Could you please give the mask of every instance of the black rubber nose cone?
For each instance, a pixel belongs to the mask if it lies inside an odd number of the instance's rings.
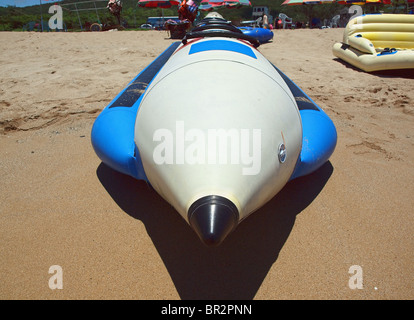
[[[210,195],[199,199],[192,204],[189,209],[188,214],[189,223],[203,242],[205,244],[210,247],[219,246],[226,237],[238,224],[239,216],[238,210],[234,203],[224,197],[214,195]]]

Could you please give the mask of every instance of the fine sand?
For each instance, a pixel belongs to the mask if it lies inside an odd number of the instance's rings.
[[[149,63],[173,42],[165,32],[35,33],[0,32],[0,299],[414,299],[414,217],[414,71],[367,74],[339,61],[332,55],[331,46],[342,39],[343,28],[319,30],[275,30],[274,41],[259,48],[262,53],[302,88],[334,120],[338,133],[338,145],[330,161],[315,173],[289,183],[275,198],[240,224],[219,248],[207,249],[182,218],[146,184],[115,172],[102,164],[91,147],[90,132],[94,120],[102,109]],[[57,275],[48,271],[55,264],[63,270],[63,289],[49,289],[49,279]],[[363,289],[351,289],[352,266],[360,266]]]

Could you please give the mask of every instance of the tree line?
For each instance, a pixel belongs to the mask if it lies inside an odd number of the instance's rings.
[[[87,30],[90,25],[94,23],[98,23],[104,25],[116,25],[117,21],[109,12],[106,8],[106,1],[94,0],[66,0],[57,2],[63,9],[63,21],[66,29],[70,31]],[[48,20],[52,15],[48,11],[53,2],[43,0],[41,5],[37,5],[21,8],[13,6],[4,7],[0,7],[0,31],[13,31],[28,30],[29,25],[34,27],[34,30],[41,30],[41,21],[43,21],[43,26],[47,26]],[[123,9],[121,17],[122,25],[128,29],[134,29],[138,28],[147,21],[147,17],[152,16],[177,16],[177,7],[174,6],[168,9],[154,8],[142,8],[137,6],[137,0],[123,0]],[[272,16],[277,17],[279,13],[284,13],[291,17],[296,21],[306,21],[309,17],[309,6],[282,6],[283,0],[252,0],[252,5],[257,6],[263,5],[268,7]],[[336,3],[328,4],[316,5],[312,7],[312,15],[321,19],[330,19],[341,10],[347,10],[348,6]],[[236,9],[219,9],[218,12],[237,25],[240,21],[252,19],[252,7],[241,7]],[[406,0],[394,0],[391,6],[378,5],[372,6],[364,6],[365,12],[377,12],[380,10],[387,12],[396,12],[396,9],[405,4]],[[207,12],[200,12],[203,17]],[[196,0],[197,3],[202,0]]]

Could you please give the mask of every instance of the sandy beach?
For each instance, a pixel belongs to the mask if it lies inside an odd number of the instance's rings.
[[[172,207],[143,182],[120,174],[103,165],[94,152],[90,140],[91,127],[99,113],[138,73],[174,41],[163,31],[119,31],[92,33],[62,33],[0,32],[0,299],[255,299],[259,300],[294,299],[414,299],[414,89],[414,71],[370,73],[362,72],[336,59],[331,52],[334,43],[342,40],[343,29],[274,30],[274,41],[260,46],[259,51],[301,87],[334,120],[338,133],[338,143],[331,160],[315,173],[291,182],[267,204],[241,223],[219,248],[206,248],[194,232]],[[49,267],[59,265],[63,273],[63,288],[51,290]],[[360,266],[363,289],[352,289],[349,285],[351,266]]]

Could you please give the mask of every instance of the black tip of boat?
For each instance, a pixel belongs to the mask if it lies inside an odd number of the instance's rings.
[[[210,195],[201,198],[195,201],[190,207],[188,211],[188,219],[191,226],[199,236],[203,243],[209,247],[215,247],[221,244],[230,232],[237,226],[239,218],[239,213],[237,208],[233,202],[224,197],[214,195]]]

